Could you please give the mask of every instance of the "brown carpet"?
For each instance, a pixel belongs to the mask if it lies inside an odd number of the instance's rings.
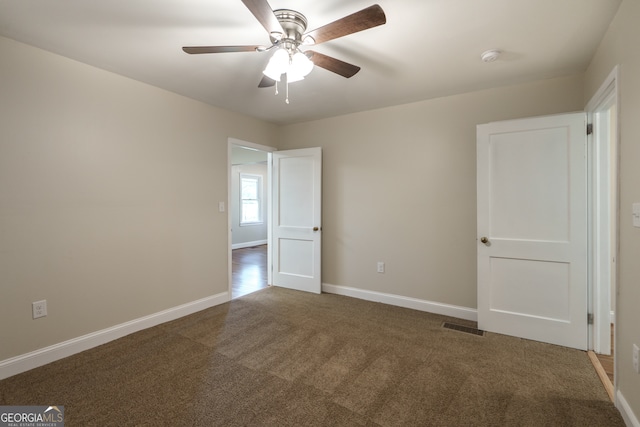
[[[585,352],[494,334],[481,337],[441,328],[442,321],[469,322],[330,294],[317,295],[275,288],[269,288],[178,320],[154,327],[28,372],[0,381],[0,405],[64,405],[67,426],[390,426],[625,426],[619,413],[611,403]]]

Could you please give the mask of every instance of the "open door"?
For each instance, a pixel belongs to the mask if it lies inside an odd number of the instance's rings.
[[[321,294],[321,201],[322,155],[321,148],[312,148],[272,152],[272,230],[270,243],[272,254],[272,285]]]
[[[587,216],[586,113],[575,113],[492,123],[478,126],[477,144],[478,262],[478,328],[485,330],[585,350],[587,346]]]

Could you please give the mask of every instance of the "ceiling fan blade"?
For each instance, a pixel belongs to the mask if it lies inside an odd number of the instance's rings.
[[[241,52],[250,52],[259,51],[257,50],[264,47],[262,46],[195,46],[191,47],[182,47],[183,51],[189,54],[199,54],[218,53]]]
[[[310,50],[309,50],[304,53],[311,61],[315,65],[340,75],[347,78],[354,76],[361,69],[357,65],[353,65],[335,58]]]
[[[263,75],[263,77],[258,86],[260,88],[269,87],[273,87],[276,83],[276,81],[270,78],[265,75]]]
[[[317,66],[340,75],[344,77],[349,78],[359,72],[361,68],[329,56],[313,51],[306,51],[305,53],[313,63]]]
[[[377,4],[359,11],[319,28],[305,34],[305,36],[310,36],[315,40],[315,44],[322,43],[337,38],[378,26],[386,23],[386,16],[382,8]]]
[[[266,29],[269,34],[274,33],[282,33],[283,29],[280,23],[274,14],[272,9],[266,0],[241,0],[245,5],[262,25]]]

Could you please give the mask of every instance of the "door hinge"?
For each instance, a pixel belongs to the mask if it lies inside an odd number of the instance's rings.
[[[587,135],[591,135],[593,132],[593,124],[589,123],[588,125],[587,123],[587,129],[586,127]]]
[[[593,325],[594,323],[594,314],[592,313],[588,313],[587,316],[587,321],[588,325]]]

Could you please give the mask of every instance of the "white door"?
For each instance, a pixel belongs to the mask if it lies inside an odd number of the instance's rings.
[[[317,293],[321,293],[321,181],[322,157],[321,148],[296,149],[273,152],[272,181],[272,260],[273,266],[272,285]]]
[[[568,114],[491,123],[477,126],[478,276],[478,327],[483,330],[587,350],[587,229],[586,117],[584,113]]]

